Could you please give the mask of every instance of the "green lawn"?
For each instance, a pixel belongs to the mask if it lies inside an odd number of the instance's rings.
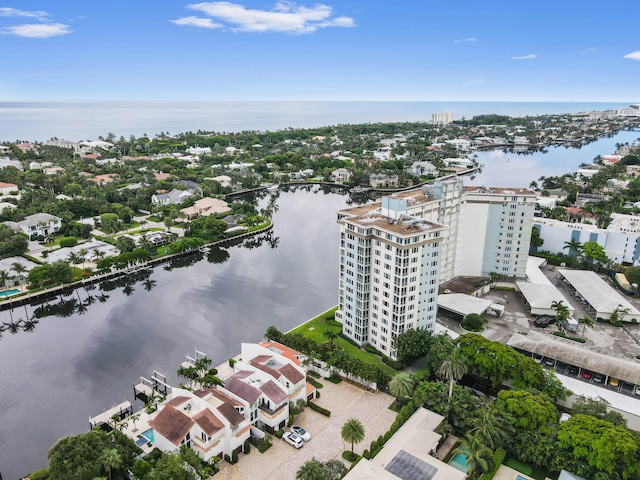
[[[289,332],[290,333],[300,333],[318,343],[327,343],[327,339],[324,335],[324,331],[329,330],[337,333],[341,333],[341,325],[333,320],[334,314],[338,307],[337,306],[325,312],[324,312],[307,322]],[[369,353],[357,347],[341,337],[334,338],[334,344],[342,348],[351,356],[359,359],[365,362],[379,365],[388,373],[392,376],[399,373],[383,363],[377,355]]]

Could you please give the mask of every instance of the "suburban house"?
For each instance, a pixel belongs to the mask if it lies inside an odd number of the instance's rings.
[[[349,181],[352,175],[351,171],[345,168],[341,168],[334,170],[331,174],[331,181],[338,183],[343,183]]]
[[[3,195],[9,195],[13,191],[18,191],[18,187],[17,185],[12,183],[0,182],[0,194]]]
[[[279,344],[270,344],[270,349],[263,345],[243,343],[241,353],[242,360],[234,365],[234,374],[225,381],[224,388],[239,397],[249,405],[249,417],[254,425],[271,433],[284,428],[287,424],[289,416],[289,402],[295,403],[299,400],[306,401],[309,397],[313,398],[315,389],[308,395],[307,391],[306,372],[291,358],[280,353]]]
[[[369,177],[369,182],[370,186],[374,188],[381,187],[397,187],[399,179],[398,175],[390,175],[379,173],[377,174],[371,174]]]
[[[176,450],[183,444],[192,449],[204,460],[208,462],[214,458],[242,451],[244,443],[250,436],[251,424],[244,414],[246,405],[226,393],[224,389],[214,388],[199,389],[194,392],[173,387],[168,399],[159,405],[157,412],[149,424],[154,433],[153,444],[162,451],[168,452]]]
[[[7,221],[3,223],[11,228],[15,231],[24,233],[30,237],[28,238],[34,238],[40,236],[44,237],[50,234],[57,233],[61,228],[61,223],[62,219],[59,217],[45,213],[38,213],[26,217],[25,219],[19,222],[15,222]]]
[[[230,187],[232,184],[232,179],[230,176],[224,175],[218,175],[220,176],[213,177],[209,177],[205,178],[205,180],[209,180],[216,181],[224,188],[225,187]]]
[[[174,189],[167,193],[157,193],[151,196],[151,201],[153,205],[159,205],[180,204],[197,193],[194,189],[184,190],[180,190]]]
[[[225,213],[231,211],[231,209],[225,201],[209,197],[205,197],[195,202],[194,205],[180,210],[182,212],[183,212],[188,220],[200,216],[206,217],[214,214]]]
[[[411,166],[407,168],[408,172],[412,174],[417,176],[432,175],[437,175],[438,171],[437,167],[436,167],[431,163],[427,161],[415,161]]]
[[[443,421],[445,417],[420,407],[405,423],[385,444],[381,451],[372,460],[362,459],[348,473],[343,479],[348,480],[387,480],[415,478],[434,480],[465,480],[467,476],[465,472],[435,458],[435,451],[442,436],[435,432],[436,427]]]

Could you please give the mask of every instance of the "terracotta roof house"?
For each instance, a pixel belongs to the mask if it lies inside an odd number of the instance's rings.
[[[248,410],[246,402],[240,401],[221,388],[217,387],[193,392],[178,388],[173,388],[167,400],[159,405],[149,424],[154,431],[152,443],[163,452],[173,451],[182,444],[192,449],[204,460],[208,462],[215,457],[231,456],[234,451],[241,451],[245,442],[250,437],[251,421],[241,413]]]
[[[157,173],[155,173],[155,179],[158,181],[168,180],[172,175],[167,173],[159,172]]]
[[[12,183],[0,182],[0,194],[3,195],[9,195],[13,191],[17,191],[19,190],[17,185]]]
[[[231,209],[225,201],[208,197],[206,197],[196,201],[193,206],[182,209],[181,210],[186,216],[187,220],[193,218],[200,216],[206,217],[214,214],[225,213],[231,211]]]

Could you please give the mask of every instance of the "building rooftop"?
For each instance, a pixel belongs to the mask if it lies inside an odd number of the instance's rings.
[[[178,446],[195,423],[190,417],[177,410],[172,405],[166,405],[149,424],[153,429],[175,445]]]
[[[640,369],[636,363],[624,360],[590,350],[575,342],[557,337],[552,335],[544,334],[532,330],[525,335],[518,333],[514,334],[507,342],[508,346],[561,361],[576,366],[619,379],[632,384],[640,385]]]
[[[494,302],[491,300],[487,300],[469,295],[458,293],[452,293],[448,294],[439,294],[437,298],[438,308],[442,308],[460,315],[464,317],[470,314],[475,314],[482,315],[490,306]]]
[[[627,314],[624,318],[634,316],[640,320],[640,312],[617,291],[607,284],[602,278],[592,271],[578,270],[558,269],[558,273],[567,280],[597,313],[611,314],[619,307],[627,310]]]

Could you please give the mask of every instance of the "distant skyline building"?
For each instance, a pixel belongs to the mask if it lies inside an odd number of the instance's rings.
[[[339,210],[340,237],[339,307],[335,318],[343,323],[343,333],[360,345],[370,344],[385,354],[395,357],[392,338],[410,328],[435,330],[438,286],[460,276],[489,276],[495,273],[509,279],[525,278],[536,194],[528,189],[511,188],[464,187],[461,179],[438,181],[422,188],[390,195],[373,204]]]
[[[431,123],[435,125],[447,125],[453,122],[453,113],[451,112],[448,112],[444,113],[436,113],[432,114],[432,118]]]

